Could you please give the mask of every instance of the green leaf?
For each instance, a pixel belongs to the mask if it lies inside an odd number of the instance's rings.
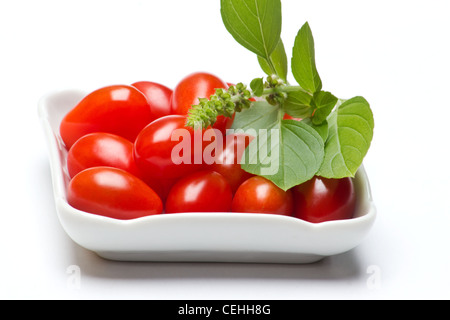
[[[253,130],[266,129],[274,126],[279,119],[279,109],[271,105],[266,101],[258,101],[253,103],[251,107],[240,112],[235,114],[235,118],[233,122],[232,129]]]
[[[292,62],[292,70],[294,77],[299,85],[304,89],[311,93],[314,93],[320,91],[322,87],[322,82],[316,68],[315,55],[314,41],[312,33],[308,23],[305,23],[298,33],[296,37],[293,49]]]
[[[238,42],[244,47],[265,59],[269,59],[279,42],[280,38],[282,21],[281,8],[281,0],[221,0],[221,13],[224,25],[229,32],[234,38]]]
[[[328,130],[329,132],[328,125],[328,121],[324,121],[319,125],[315,125],[312,120],[311,118],[307,118],[303,120],[302,121],[302,122],[312,127],[322,138],[325,144],[326,140],[327,142],[328,134]]]
[[[373,114],[367,101],[362,97],[355,97],[344,102],[328,117],[329,133],[325,146],[325,153],[324,160],[317,175],[327,178],[333,178],[337,179],[347,177],[353,177],[362,163],[364,158],[368,151],[373,137],[374,123]]]
[[[271,75],[275,73],[277,75],[285,82],[287,81],[288,67],[288,63],[287,56],[284,45],[281,39],[273,52],[270,57],[270,64],[267,59],[258,56],[258,60],[260,65],[262,69],[267,75]]]
[[[264,89],[264,82],[263,78],[256,78],[251,81],[250,86],[252,90],[254,95],[258,97],[261,97],[263,93]]]
[[[300,119],[309,118],[312,114],[314,110],[312,105],[312,101],[313,97],[307,93],[299,91],[288,92],[288,96],[283,105],[283,111],[289,115],[295,118],[302,118]]]
[[[242,168],[251,173],[262,176],[273,182],[283,190],[287,190],[312,178],[320,167],[324,154],[324,145],[323,140],[319,134],[311,127],[299,121],[291,120],[283,120],[281,121],[276,121],[272,127],[265,131],[261,130],[258,134],[257,138],[252,141],[246,150],[243,158]]]
[[[326,120],[338,102],[338,98],[333,95],[329,92],[324,91],[320,91],[314,94],[314,105],[316,109],[312,118],[312,122],[316,125],[319,125]]]

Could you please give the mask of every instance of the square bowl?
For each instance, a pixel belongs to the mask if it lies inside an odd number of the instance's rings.
[[[376,215],[376,210],[371,193],[368,178],[363,166],[358,171],[354,179],[357,202],[355,218],[347,220],[331,221],[315,224],[292,217],[265,214],[225,213],[185,213],[150,216],[131,220],[119,220],[92,214],[78,210],[67,204],[66,189],[70,179],[66,167],[67,151],[59,134],[59,126],[62,119],[87,93],[75,90],[68,90],[51,93],[40,99],[38,106],[38,112],[48,147],[54,197],[58,218],[64,230],[74,242],[106,259],[126,261],[218,262],[267,263],[309,263],[318,261],[325,257],[342,253],[350,250],[359,245],[373,225]]]

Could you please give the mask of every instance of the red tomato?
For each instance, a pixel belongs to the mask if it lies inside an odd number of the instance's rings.
[[[122,85],[115,85],[102,88],[91,93],[79,102],[63,119],[60,126],[60,133],[62,138],[68,149],[80,138],[88,133],[99,132],[104,132],[116,134],[129,140],[133,141],[141,130],[149,123],[153,120],[149,104],[145,96],[134,87]]]
[[[170,191],[166,201],[166,213],[195,212],[229,212],[231,208],[232,194],[231,188],[225,178],[216,172],[208,170],[203,170],[187,176],[177,181]]]
[[[173,90],[161,84],[153,82],[145,81],[140,81],[132,84],[133,87],[135,87],[145,95],[150,105],[151,111],[153,115],[156,119],[171,114],[171,99]]]
[[[234,113],[233,116],[231,118],[220,115],[217,117],[215,122],[212,127],[215,129],[218,129],[222,134],[222,136],[225,136],[227,133],[227,129],[229,129],[231,128],[234,121],[235,115]]]
[[[313,223],[317,223],[334,220],[349,219],[353,217],[355,209],[356,199],[352,178],[334,179],[328,179],[320,177],[314,177],[314,178],[300,185],[293,188],[294,200],[295,204],[294,215],[296,217]]]
[[[225,137],[225,144],[221,151],[220,149],[216,155],[215,162],[209,167],[226,178],[232,189],[233,193],[235,193],[239,186],[253,175],[243,170],[241,166],[241,160],[245,150],[248,145],[254,137],[246,134],[230,134]]]
[[[71,178],[83,170],[91,167],[106,166],[114,167],[122,169],[139,177],[139,172],[135,163],[133,155],[133,143],[126,139],[116,135],[107,133],[91,133],[93,134],[88,134],[77,140],[70,149],[67,156],[67,166],[69,174]]]
[[[163,207],[162,201],[154,191],[142,181],[124,170],[108,167],[96,167],[84,170],[75,176],[70,182],[68,187],[67,196],[68,203],[75,208],[90,213],[117,219],[126,220],[162,213]]]
[[[303,119],[299,118],[295,118],[291,116],[286,113],[283,118],[285,120],[295,120],[300,121]]]
[[[174,89],[172,97],[172,113],[186,116],[192,105],[197,105],[199,102],[199,98],[210,98],[211,95],[215,94],[215,89],[219,88],[228,89],[228,85],[215,75],[208,73],[197,72],[189,75],[180,81]],[[226,129],[230,129],[234,119],[223,116],[218,116],[214,125],[213,128],[218,129],[225,135]]]
[[[143,129],[137,138],[134,145],[134,154],[136,163],[146,180],[157,179],[171,179],[178,178],[194,171],[201,169],[203,164],[203,151],[205,147],[210,142],[203,142],[203,134],[206,130],[199,130],[195,132],[191,127],[185,127],[186,117],[178,115],[169,115],[156,120]]]
[[[172,112],[175,114],[186,116],[192,105],[197,105],[199,102],[199,98],[208,98],[215,93],[215,88],[222,88],[227,89],[228,87],[226,83],[214,75],[207,73],[198,72],[189,75],[180,81],[174,89],[172,99]]]
[[[284,191],[267,179],[259,176],[254,176],[242,183],[236,192],[232,202],[232,212],[258,213],[262,213],[284,215],[288,216],[292,215],[293,209],[293,196],[291,190]]]
[[[164,203],[166,201],[169,192],[172,187],[178,179],[158,179],[151,177],[153,178],[144,178],[143,181],[155,191],[159,196]]]

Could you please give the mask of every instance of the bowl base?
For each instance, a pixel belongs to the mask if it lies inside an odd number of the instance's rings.
[[[324,258],[324,256],[310,254],[283,252],[257,252],[203,251],[166,251],[162,252],[154,251],[138,251],[132,252],[128,251],[124,252],[103,251],[95,253],[106,260],[145,262],[208,262],[231,263],[255,263],[305,264],[318,262]]]

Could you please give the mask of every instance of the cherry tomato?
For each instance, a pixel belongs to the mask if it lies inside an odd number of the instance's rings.
[[[258,176],[254,176],[242,183],[237,190],[232,201],[232,212],[256,213],[260,213],[284,215],[288,216],[292,215],[293,209],[293,196],[291,190],[284,191],[269,180],[263,177]]]
[[[178,115],[170,115],[158,119],[154,121],[141,131],[134,144],[134,154],[136,163],[146,180],[157,179],[171,179],[178,178],[194,171],[201,169],[203,164],[203,151],[208,142],[203,142],[203,134],[206,130],[199,130],[195,132],[191,127],[185,127],[186,117]]]
[[[105,133],[91,133],[80,138],[70,149],[67,156],[67,166],[69,174],[71,178],[83,170],[91,167],[106,166],[114,167],[122,169],[139,177],[139,172],[135,163],[133,155],[133,143],[122,137],[113,134]]]
[[[254,137],[246,134],[230,134],[225,137],[225,143],[222,149],[216,154],[215,161],[210,167],[210,169],[220,173],[229,183],[232,189],[233,193],[235,193],[239,186],[253,175],[243,170],[241,166],[241,160],[244,153],[245,149]]]
[[[171,99],[173,90],[161,84],[153,82],[145,81],[140,81],[132,84],[132,86],[136,88],[143,93],[146,97],[150,105],[151,111],[155,119],[171,114]]]
[[[215,123],[213,124],[212,128],[217,129],[220,131],[223,137],[227,134],[227,129],[229,129],[231,128],[235,118],[235,112],[232,117],[226,117],[222,115],[219,115],[216,119]]]
[[[89,94],[76,105],[63,119],[60,126],[60,135],[65,144],[68,149],[80,138],[88,133],[99,132],[104,132],[116,134],[125,138],[133,142],[140,131],[149,123],[153,120],[149,104],[145,96],[134,87],[123,85],[116,85],[102,88],[95,91]]]
[[[203,170],[191,174],[177,181],[169,192],[166,202],[166,213],[195,212],[229,212],[231,208],[232,194],[231,188],[225,178],[216,172],[208,170]]]
[[[286,113],[283,117],[284,120],[295,120],[300,121],[303,119],[299,118],[295,118],[291,116]]]
[[[314,223],[318,223],[326,221],[349,219],[353,217],[355,209],[356,199],[353,182],[351,178],[335,179],[328,179],[316,176],[312,179],[300,185],[293,188],[294,200],[295,205],[294,216],[301,219]]]
[[[199,98],[208,98],[215,93],[215,88],[222,88],[227,89],[228,87],[226,83],[214,75],[207,73],[198,72],[189,75],[180,81],[174,89],[172,99],[172,112],[175,114],[186,116],[192,105],[197,105],[199,102]]]
[[[77,174],[70,182],[68,187],[67,196],[68,203],[75,208],[90,213],[117,219],[126,220],[162,213],[163,207],[162,201],[154,191],[142,181],[126,171],[120,169],[109,167],[93,167],[85,170]]]

